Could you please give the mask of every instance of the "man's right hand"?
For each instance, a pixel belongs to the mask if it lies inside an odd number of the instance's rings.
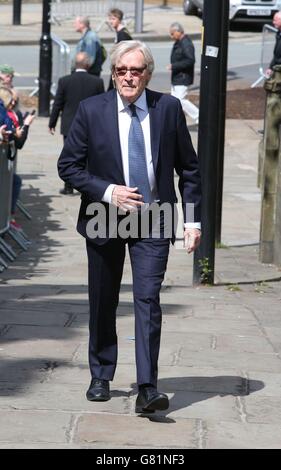
[[[112,204],[120,208],[126,212],[133,212],[137,211],[138,207],[142,206],[144,203],[142,202],[143,196],[137,193],[138,188],[136,187],[133,188],[125,186],[118,185],[113,189],[112,196],[112,201],[111,199]]]

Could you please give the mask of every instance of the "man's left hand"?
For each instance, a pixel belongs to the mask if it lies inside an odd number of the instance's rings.
[[[188,254],[196,250],[195,249],[199,246],[201,238],[201,230],[200,230],[196,228],[185,228],[184,233],[184,245],[187,250]]]

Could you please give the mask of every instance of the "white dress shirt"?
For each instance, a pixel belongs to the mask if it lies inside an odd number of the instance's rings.
[[[138,99],[134,103],[136,107],[136,112],[141,124],[144,137],[148,177],[153,197],[156,203],[159,200],[157,191],[156,180],[154,172],[151,148],[150,123],[150,118],[147,105],[146,94],[145,89]],[[131,123],[131,111],[129,107],[130,103],[123,99],[117,91],[118,121],[119,135],[120,141],[124,179],[127,187],[129,185],[129,170],[128,147],[128,143],[129,131]],[[111,183],[107,188],[103,196],[102,201],[109,203],[112,201],[112,193],[116,185]],[[184,223],[185,228],[201,228],[201,223]]]

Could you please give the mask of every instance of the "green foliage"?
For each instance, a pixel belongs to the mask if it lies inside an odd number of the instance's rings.
[[[201,273],[200,278],[202,284],[209,284],[210,282],[210,274],[212,273],[212,269],[210,269],[210,267],[209,258],[205,257],[201,259],[199,259],[199,265],[201,269]]]
[[[225,244],[220,242],[216,242],[215,246],[217,250],[218,249],[229,249],[229,246],[225,245]]]
[[[227,290],[231,291],[232,292],[241,291],[241,289],[238,284],[229,284],[231,285],[227,286]]]

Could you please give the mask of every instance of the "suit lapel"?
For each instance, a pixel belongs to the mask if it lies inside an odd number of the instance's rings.
[[[119,134],[118,121],[117,97],[115,89],[105,94],[105,104],[103,112],[107,135],[111,148],[111,155],[113,155],[118,169],[118,180],[125,185],[120,142]],[[159,150],[161,127],[161,114],[159,111],[154,93],[147,89],[146,92],[147,102],[150,119],[151,147],[152,157],[154,170],[156,175],[157,163],[158,165]]]
[[[155,175],[156,171],[158,162],[159,152],[160,137],[161,129],[161,113],[159,112],[159,108],[157,108],[157,102],[154,93],[147,89],[146,92],[147,102],[150,120],[151,145],[151,148],[153,164]]]
[[[106,135],[111,147],[111,152],[117,165],[118,170],[118,174],[117,176],[120,183],[125,185],[123,168],[120,143],[118,123],[117,95],[115,89],[105,94],[105,106],[102,112],[104,116],[104,121],[106,128]]]

